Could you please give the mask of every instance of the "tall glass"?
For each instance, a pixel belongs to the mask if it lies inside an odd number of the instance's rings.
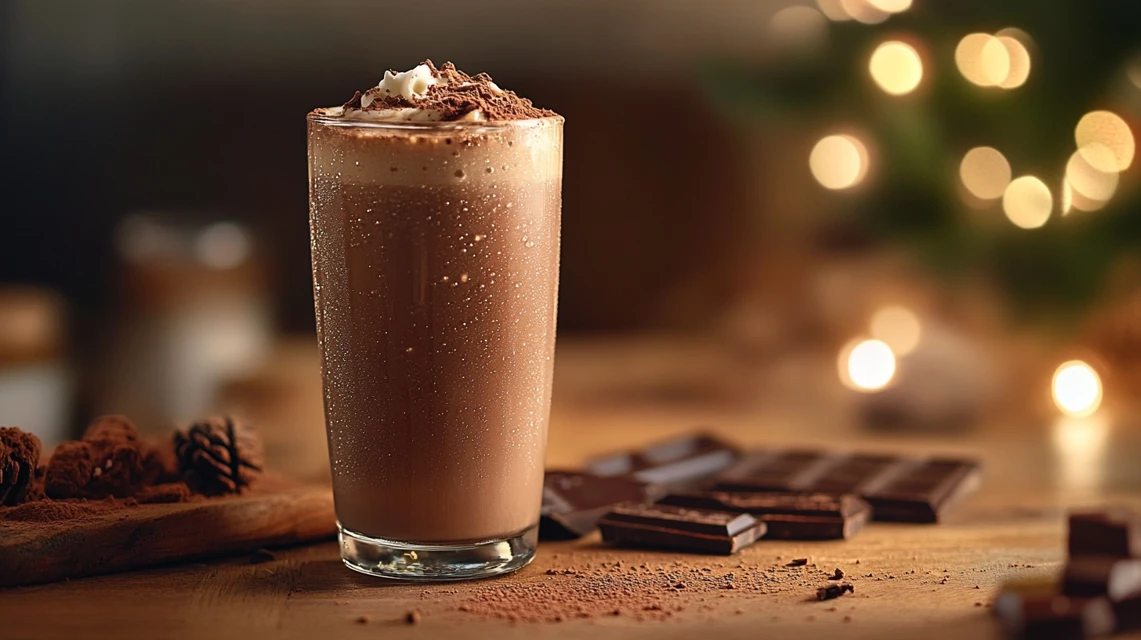
[[[461,579],[507,573],[528,564],[536,550],[555,338],[561,205],[562,117],[488,123],[403,123],[349,120],[314,112],[308,116],[311,248],[318,337],[321,353],[328,441],[343,561],[352,569],[370,574],[407,579]]]

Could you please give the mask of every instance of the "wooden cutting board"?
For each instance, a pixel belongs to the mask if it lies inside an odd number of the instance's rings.
[[[5,520],[5,510],[0,509],[0,586],[28,585],[254,550],[258,548],[289,545],[332,537],[336,531],[332,494],[328,487],[304,485],[278,477],[265,477],[254,492],[241,496],[206,499],[189,503],[137,505],[133,507],[110,509],[104,504],[92,504],[92,512],[85,519],[36,522]]]

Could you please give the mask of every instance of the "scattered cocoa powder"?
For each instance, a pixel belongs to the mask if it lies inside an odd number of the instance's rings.
[[[133,499],[124,499],[108,498],[101,500],[45,500],[25,503],[17,507],[0,511],[0,521],[12,523],[47,523],[68,520],[92,519],[107,513],[137,506],[138,502]]]
[[[681,562],[655,566],[644,563],[631,563],[628,558],[626,562],[597,562],[574,566],[551,568],[540,574],[480,586],[455,605],[455,610],[485,618],[527,623],[546,623],[619,616],[637,621],[664,620],[685,614],[688,607],[697,607],[696,612],[712,610],[716,607],[707,600],[713,596],[771,594],[814,587],[802,569],[783,566],[762,567],[728,566],[720,563],[702,567],[686,567]],[[428,592],[421,595],[424,600],[439,594]],[[694,597],[705,604],[693,604]]]
[[[186,483],[180,481],[147,486],[140,490],[136,497],[140,504],[176,503],[189,501],[194,497],[194,493]]]

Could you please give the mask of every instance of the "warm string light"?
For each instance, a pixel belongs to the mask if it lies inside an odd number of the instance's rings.
[[[1028,78],[1031,70],[1031,59],[1028,47],[1032,42],[1025,32],[1015,28],[1006,28],[993,35],[984,33],[972,33],[961,39],[956,48],[955,55],[956,66],[966,79],[977,86],[1013,89],[1022,86]]]
[[[1042,227],[1049,219],[1053,206],[1053,198],[1048,188],[1039,178],[1032,176],[1022,176],[1011,181],[1004,192],[1002,202],[1004,212],[1009,220],[1017,226],[1024,229],[1032,229]]]
[[[1010,183],[1012,174],[1010,164],[1002,153],[991,147],[976,147],[967,152],[960,164],[960,178],[963,185],[972,195],[984,200],[993,200],[1002,197]]]
[[[848,344],[841,352],[838,361],[838,366],[841,382],[850,389],[866,392],[882,390],[891,382],[896,370],[896,359],[892,350],[885,342],[874,339],[858,339]]]
[[[868,168],[868,156],[866,148],[860,140],[850,135],[839,134],[824,137],[813,147],[809,160],[809,166],[813,175],[822,186],[834,190],[847,189],[860,183],[866,175]]]
[[[893,14],[901,13],[910,9],[913,0],[817,0],[817,4],[823,14],[831,20],[839,22],[853,20],[866,24],[880,24]]]
[[[769,38],[778,48],[788,51],[812,51],[822,48],[827,38],[827,18],[819,11],[811,7],[797,5],[781,9],[771,19],[769,25]]]
[[[922,329],[919,319],[914,312],[904,307],[894,305],[881,308],[872,316],[869,328],[872,337],[883,342],[888,345],[896,356],[905,356],[913,351],[920,343],[922,336]]]
[[[923,76],[923,66],[919,55],[915,49],[906,43],[898,41],[888,41],[879,45],[874,51],[869,62],[869,71],[874,81],[887,93],[893,95],[902,95],[912,92],[919,84]]]
[[[1094,369],[1088,364],[1078,359],[1061,364],[1055,372],[1051,384],[1052,394],[1055,404],[1065,415],[1076,418],[1089,416],[1096,412],[1102,401],[1102,386],[1100,378]]]

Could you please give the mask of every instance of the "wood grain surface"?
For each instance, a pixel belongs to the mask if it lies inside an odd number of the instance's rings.
[[[219,556],[224,554],[330,538],[336,533],[331,491],[327,487],[302,484],[282,478],[265,478],[257,490],[246,495],[176,504],[150,504],[96,513],[81,521],[27,522],[0,522],[0,586],[25,585],[114,572],[161,564]]]
[[[854,449],[977,456],[986,473],[982,488],[938,525],[871,524],[850,541],[762,541],[729,558],[609,549],[594,535],[576,542],[542,544],[534,564],[511,576],[480,582],[424,585],[391,582],[354,574],[340,563],[335,542],[280,550],[276,561],[253,565],[247,555],[0,591],[0,639],[111,638],[117,639],[190,638],[408,638],[549,640],[586,637],[597,640],[715,637],[719,638],[985,639],[1002,637],[988,606],[1004,579],[1056,575],[1063,561],[1064,519],[1067,508],[1117,502],[1141,505],[1141,426],[1126,413],[1110,413],[1106,420],[1073,423],[1038,417],[983,416],[972,430],[957,433],[873,432],[851,422],[853,397],[835,384],[833,354],[775,358],[757,370],[741,370],[733,354],[703,345],[614,341],[559,345],[548,466],[574,467],[593,455],[680,433],[701,425],[748,446],[800,444]],[[560,622],[527,623],[496,619],[474,605],[499,589],[513,589],[509,606],[556,613],[566,606],[550,596],[572,590],[588,594],[594,589],[626,611],[623,615],[581,619],[571,612]],[[764,588],[724,590],[677,588],[668,575],[750,576]],[[614,596],[608,572],[628,570],[663,576],[660,583]],[[845,571],[856,592],[833,601],[816,602],[815,590],[836,567]],[[811,557],[815,565],[793,575],[781,571],[792,557]],[[635,613],[648,598],[672,613],[655,617]],[[419,610],[422,620],[412,626],[403,620],[408,611]],[[765,575],[785,576],[766,585]]]

